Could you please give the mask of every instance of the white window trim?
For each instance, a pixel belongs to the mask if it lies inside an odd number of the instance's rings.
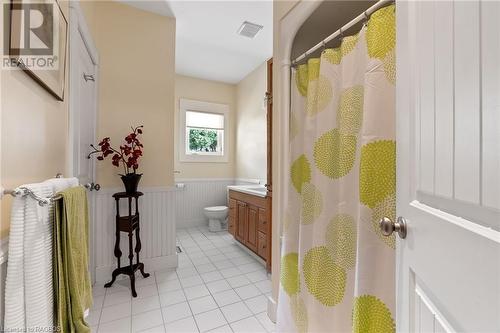
[[[182,162],[227,163],[229,159],[229,139],[228,141],[229,133],[229,106],[225,104],[221,104],[185,99],[181,98],[179,102],[179,142],[179,161]],[[224,115],[223,155],[195,154],[186,154],[186,111],[192,111],[219,114]]]

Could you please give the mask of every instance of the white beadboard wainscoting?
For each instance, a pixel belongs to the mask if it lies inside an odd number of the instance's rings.
[[[202,225],[208,223],[202,210],[206,207],[215,206],[227,206],[227,186],[238,184],[254,184],[259,182],[258,180],[226,178],[228,179],[176,179],[176,184],[178,187],[178,192],[176,192],[175,207],[176,205],[176,224],[178,229],[193,227]]]
[[[140,261],[145,263],[146,272],[177,266],[175,213],[176,207],[176,196],[179,191],[174,187],[152,187],[139,189],[145,195],[139,198],[140,228],[140,236],[142,247],[140,253]],[[94,244],[96,272],[96,282],[102,283],[110,280],[112,270],[116,268],[117,261],[114,255],[116,204],[112,194],[123,189],[104,189],[96,193],[94,229]],[[120,246],[122,253],[121,262],[122,266],[128,265],[128,235],[122,231],[120,241]],[[127,200],[121,199],[120,214],[124,215],[128,214],[128,205]],[[133,244],[135,248],[135,236]]]
[[[176,222],[177,228],[188,228],[203,225],[206,221],[203,211],[204,207],[227,205],[227,186],[235,184],[235,179],[178,179],[176,182],[177,186],[184,185],[176,194],[175,204],[176,206]]]

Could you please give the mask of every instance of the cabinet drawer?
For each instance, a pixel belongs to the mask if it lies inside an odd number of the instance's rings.
[[[261,209],[260,207],[259,211],[258,228],[258,230],[261,232],[265,234],[269,233],[268,232],[268,229],[267,212],[265,209]]]
[[[266,234],[262,233],[263,232],[258,232],[257,252],[259,256],[260,256],[264,259],[267,260],[268,249],[267,248],[267,238]]]

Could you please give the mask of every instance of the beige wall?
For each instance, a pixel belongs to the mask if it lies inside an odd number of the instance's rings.
[[[267,123],[266,116],[267,110],[264,103],[265,93],[267,89],[267,63],[265,62],[240,81],[237,86],[237,108],[236,131],[236,178],[243,179],[258,179],[266,182],[267,174]]]
[[[99,104],[97,133],[99,138],[110,136],[113,144],[118,146],[133,125],[144,125],[144,155],[138,171],[144,174],[140,186],[168,186],[173,184],[174,97],[175,65],[175,19],[140,10],[127,5],[112,1],[91,2],[86,1],[81,4],[99,54]],[[97,164],[97,181],[104,187],[123,186],[117,174],[123,172],[123,168],[117,169],[108,160]]]
[[[59,172],[66,172],[68,131],[68,67],[66,73],[65,101],[61,102],[57,100],[25,73],[20,70],[3,70],[1,76],[1,184],[6,188],[13,188],[25,183],[38,182],[53,177]],[[8,235],[10,220],[10,208],[13,200],[9,195],[2,199],[2,215],[0,233],[0,239]],[[61,8],[69,22],[69,10],[67,2],[59,1]],[[2,0],[2,6],[7,1]]]
[[[175,82],[175,140],[175,170],[181,172],[176,174],[176,178],[233,178],[235,175],[235,127],[237,103],[236,102],[236,85],[188,77],[180,75],[176,75]],[[183,98],[229,105],[229,158],[227,163],[179,162],[179,153],[178,149],[179,135],[179,100]]]

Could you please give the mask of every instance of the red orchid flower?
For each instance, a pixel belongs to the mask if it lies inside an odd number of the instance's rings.
[[[89,153],[88,158],[97,153],[97,160],[101,161],[110,155],[112,155],[111,161],[112,165],[119,167],[122,163],[125,173],[135,172],[139,167],[139,158],[143,156],[142,150],[144,146],[139,140],[138,136],[143,134],[143,125],[135,127],[132,127],[132,132],[125,137],[123,144],[119,146],[119,150],[115,149],[111,146],[111,141],[110,137],[104,137],[98,144],[98,148],[91,144],[92,151]]]

